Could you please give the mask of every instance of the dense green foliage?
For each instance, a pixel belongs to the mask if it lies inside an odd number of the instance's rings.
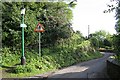
[[[26,65],[23,66],[23,68],[20,64],[21,51],[17,50],[14,51],[9,48],[3,48],[3,53],[2,58],[4,58],[2,62],[2,66],[3,68],[12,67],[10,68],[6,69],[12,73],[10,74],[6,74],[6,72],[3,72],[3,77],[22,77],[27,75],[28,76],[32,75],[32,76],[39,73],[39,74],[50,70],[53,70],[68,66],[69,66],[76,63],[92,59],[97,58],[103,56],[98,52],[91,46],[91,42],[88,40],[84,40],[84,38],[80,37],[80,33],[78,36],[78,33],[73,33],[72,37],[70,39],[64,40],[63,40],[61,44],[56,45],[50,48],[45,48],[41,49],[43,50],[42,54],[43,53],[42,57],[39,57],[37,52],[35,51],[37,50],[32,50],[26,49],[25,53],[26,59]],[[24,75],[20,73],[25,73]],[[32,73],[34,74],[29,74]]]
[[[86,52],[88,48],[89,45],[90,47],[90,43],[91,42],[87,41],[84,42],[80,45],[76,46],[79,48],[74,48],[74,50],[71,46],[71,48],[68,48],[64,50],[56,48],[53,49],[57,50],[56,52],[52,50],[48,50],[51,52],[49,53],[47,53],[48,49],[44,49],[45,55],[44,55],[41,57],[37,56],[38,52],[37,54],[33,49],[32,53],[31,51],[27,51],[26,56],[26,61],[27,59],[26,65],[22,66],[20,64],[20,56],[19,54],[15,52],[13,56],[13,54],[10,54],[10,49],[8,48],[4,49],[3,53],[5,54],[1,56],[4,58],[2,62],[2,66],[3,68],[10,67],[12,68],[10,68],[6,69],[12,73],[12,76],[8,75],[5,75],[4,71],[3,73],[3,77],[17,77],[18,74],[19,75],[21,74],[19,73],[24,73],[26,74],[38,72],[41,73],[51,70],[53,70],[68,66],[72,65],[76,63],[81,62],[92,59],[97,58],[103,56],[98,52]],[[81,53],[81,47],[79,46],[82,46],[82,50],[83,50]],[[19,52],[18,50],[17,52]],[[15,67],[12,67],[13,66]],[[19,77],[21,76],[18,76]]]
[[[76,63],[96,58],[103,56],[98,52],[96,51],[94,46],[92,44],[91,40],[85,40],[85,39],[79,31],[74,32],[72,28],[71,29],[72,11],[70,8],[67,3],[61,2],[42,2],[38,3],[34,2],[23,2],[25,3],[17,2],[18,3],[12,2],[6,2],[2,4],[3,16],[2,14],[3,21],[2,19],[3,27],[2,33],[3,38],[2,39],[3,44],[2,52],[3,50],[2,59],[3,57],[2,64],[2,68],[4,68],[6,72],[8,71],[7,75],[8,73],[13,74],[12,78],[18,75],[18,78],[20,74],[24,73],[23,76],[26,76],[26,74],[39,72],[40,73],[55,69],[58,69],[64,67],[69,66]],[[26,9],[25,20],[25,24],[27,24],[27,26],[25,29],[25,49],[26,65],[20,65],[21,53],[21,30],[20,26],[21,20],[20,9],[23,4]],[[46,32],[42,33],[41,39],[42,51],[42,56],[38,56],[38,33],[35,33],[34,30],[39,21],[44,27],[45,31]],[[3,77],[7,77],[6,73],[4,75],[4,71],[3,73]]]
[[[17,2],[18,3],[12,2],[8,3],[7,1],[7,3],[3,3],[2,8],[3,13],[2,16],[3,20],[2,23],[4,23],[3,26],[3,31],[2,29],[3,35],[3,40],[2,38],[3,43],[3,47],[6,46],[10,47],[11,46],[16,47],[17,49],[21,47],[21,30],[20,25],[21,21],[20,8],[24,5],[26,9],[25,19],[25,23],[27,26],[27,28],[25,28],[25,46],[28,47],[35,46],[38,42],[38,34],[34,32],[34,30],[38,23],[39,22],[44,25],[45,31],[43,35],[42,33],[42,46],[44,46],[49,47],[50,45],[55,43],[62,39],[70,37],[72,32],[71,28],[69,27],[70,21],[72,18],[72,12],[70,8],[69,10],[68,4],[61,2],[55,2],[57,3],[51,2],[52,3],[46,2],[42,2],[38,3],[32,2],[31,3],[27,2],[23,3]]]
[[[117,20],[115,28],[117,32],[116,36],[115,34],[114,37],[114,45],[117,55],[117,59],[120,60],[120,15],[119,17],[120,13],[120,7],[119,9],[120,5],[120,1],[116,1],[118,2],[118,5],[116,9],[117,15],[116,13],[116,18]]]
[[[116,53],[117,58],[116,59],[120,60],[120,7],[119,9],[120,5],[120,1],[118,0],[111,0],[111,4],[106,5],[109,7],[108,10],[105,10],[104,13],[111,12],[114,10],[116,11],[116,15],[115,16],[117,21],[115,27],[117,34],[113,35],[113,42],[112,43]],[[115,1],[116,4],[112,4],[112,1],[114,3]]]
[[[113,36],[112,35],[108,33],[103,30],[99,30],[101,31],[97,31],[94,33],[89,35],[89,39],[91,42],[93,47],[96,48],[112,48],[113,46]]]

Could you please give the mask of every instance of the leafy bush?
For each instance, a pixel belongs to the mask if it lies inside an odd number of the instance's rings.
[[[76,53],[82,52],[81,53],[86,51],[87,52],[94,52],[95,50],[96,49],[92,48],[90,41],[86,40],[87,41],[83,41],[80,45],[77,46]]]
[[[120,34],[118,35],[114,35],[114,48],[117,56],[119,56],[120,54]],[[120,59],[120,58],[119,57],[119,59]]]
[[[30,73],[36,71],[40,71],[44,72],[49,70],[58,69],[64,67],[69,66],[76,63],[88,60],[102,56],[98,53],[96,55],[93,51],[91,54],[90,50],[94,48],[89,47],[91,46],[89,41],[83,41],[81,44],[76,47],[72,48],[72,47],[65,48],[64,50],[61,48],[59,49],[56,47],[56,52],[51,50],[52,51],[47,51],[49,50],[45,49],[46,51],[42,53],[46,55],[44,55],[41,57],[36,54],[39,54],[35,51],[32,51],[32,52],[28,50],[27,49],[25,53],[26,61],[26,65],[22,66],[23,65],[17,65],[13,70],[13,72],[17,74],[22,73]],[[2,55],[4,59],[3,61],[3,65],[14,66],[16,64],[20,63],[20,54],[12,54],[13,51],[8,50],[10,49],[5,49],[4,52],[4,54]],[[9,54],[5,54],[6,51]],[[57,48],[58,50],[60,51],[57,51]],[[12,59],[13,56],[13,61]],[[48,53],[49,52],[51,53]],[[14,64],[11,64],[12,63]]]
[[[13,70],[13,72],[18,74],[21,73],[31,72],[35,70],[36,69],[32,66],[28,65],[20,65],[16,66]]]
[[[18,63],[20,58],[19,53],[19,51],[15,52],[17,51],[10,51],[10,48],[5,48],[7,47],[3,48],[2,49],[2,65],[5,66],[10,66],[14,65]],[[11,65],[11,63],[12,63],[12,64]]]

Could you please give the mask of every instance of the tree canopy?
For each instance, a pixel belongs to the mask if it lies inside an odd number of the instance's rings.
[[[21,21],[21,17],[20,10],[23,5],[26,9],[25,20],[25,24],[28,26],[25,29],[25,46],[32,46],[36,44],[37,44],[38,40],[38,34],[34,32],[34,29],[37,25],[39,21],[44,27],[46,32],[42,33],[42,44],[43,46],[47,46],[51,44],[53,44],[57,42],[62,39],[68,38],[72,35],[71,34],[73,31],[71,27],[72,11],[68,5],[64,2],[21,2],[4,2],[2,5],[2,12],[3,10],[2,19],[3,27],[2,31],[3,35],[2,42],[3,40],[3,46],[14,46],[18,48],[21,46],[21,29],[20,25]]]
[[[103,47],[107,46],[111,47],[112,45],[112,35],[109,33],[103,30],[99,30],[101,31],[97,31],[94,33],[89,35],[89,37],[93,45],[93,46],[98,47]]]

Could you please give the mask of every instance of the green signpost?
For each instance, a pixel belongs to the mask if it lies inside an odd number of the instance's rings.
[[[24,18],[25,12],[25,8],[22,8],[21,10],[22,20],[22,24],[21,22],[20,27],[22,27],[22,52],[21,61],[21,65],[25,65],[26,60],[24,54],[24,27],[27,27],[25,23],[24,25]]]

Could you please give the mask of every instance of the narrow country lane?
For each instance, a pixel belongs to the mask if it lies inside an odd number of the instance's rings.
[[[106,71],[106,61],[109,56],[113,55],[113,53],[109,53],[105,52],[107,53],[101,53],[104,54],[104,57],[97,59],[91,60],[86,62],[80,63],[76,65],[71,66],[57,71],[48,76],[47,75],[48,79],[51,78],[107,78]]]

